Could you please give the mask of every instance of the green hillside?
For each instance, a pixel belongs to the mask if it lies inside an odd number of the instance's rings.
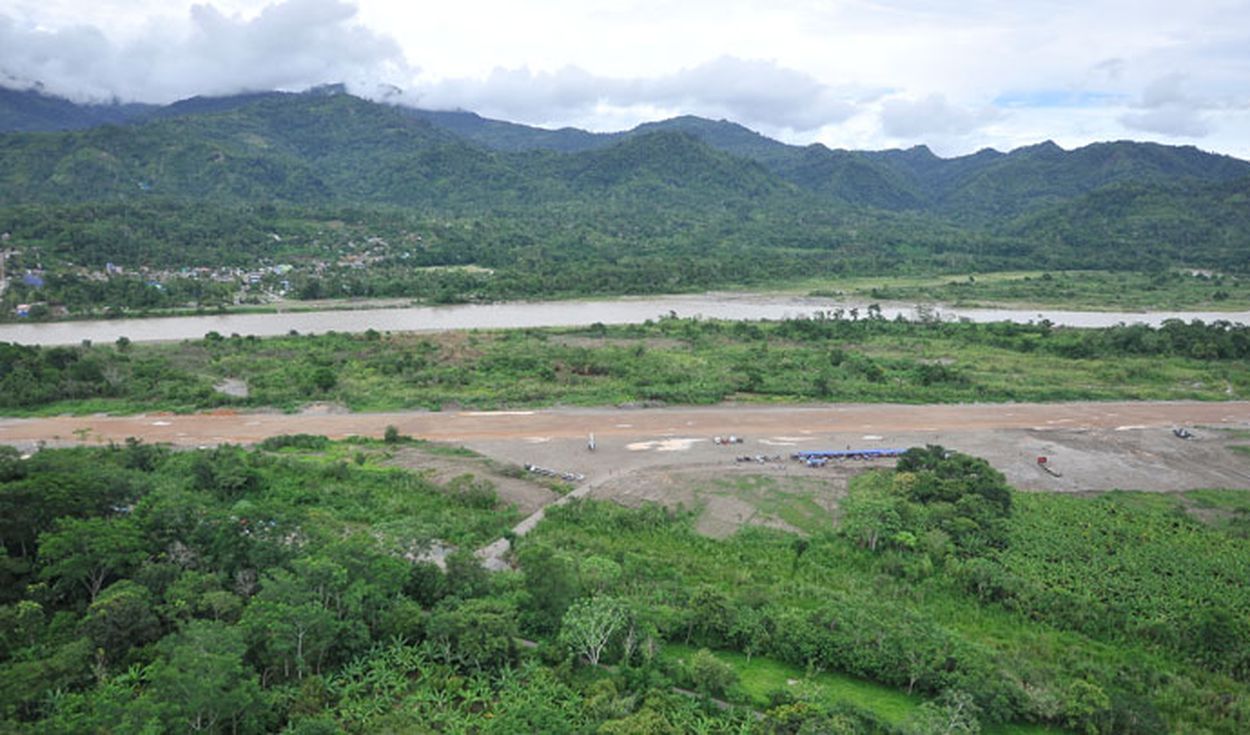
[[[346,95],[277,95],[260,97],[244,105],[123,127],[105,126],[78,132],[0,135],[0,198],[8,202],[71,202],[157,198],[189,198],[224,203],[264,201],[311,204],[332,202],[451,209],[463,206],[492,209],[598,197],[610,189],[615,197],[656,199],[684,190],[683,204],[697,207],[708,201],[773,194],[787,187],[754,164],[719,153],[688,136],[666,133],[644,135],[601,150],[570,156],[502,153],[481,148],[392,107],[374,104]]]
[[[988,149],[964,156],[940,158],[923,145],[904,150],[870,151],[832,150],[821,145],[795,146],[772,140],[733,122],[685,116],[644,124],[623,133],[595,134],[573,129],[549,130],[482,118],[469,112],[421,112],[412,113],[483,146],[506,151],[537,150],[576,152],[606,147],[627,138],[659,131],[685,133],[731,155],[758,161],[778,176],[801,187],[847,203],[893,210],[919,210],[979,222],[1036,211],[1116,183],[1165,183],[1180,180],[1219,182],[1250,176],[1250,163],[1227,156],[1205,153],[1191,146],[1180,147],[1129,141],[1097,143],[1067,152],[1050,141],[1004,153]]]
[[[154,106],[139,104],[77,104],[66,99],[45,95],[36,89],[17,90],[0,86],[0,131],[11,132],[53,131],[79,129],[104,124],[118,124],[141,119],[155,110]]]
[[[1230,181],[1204,184],[1180,183],[1125,183],[1104,187],[1072,201],[1053,206],[1013,222],[1006,231],[1044,242],[1073,254],[1083,251],[1103,251],[1109,257],[1135,252],[1140,266],[1182,262],[1214,268],[1224,268],[1246,261],[1250,253],[1250,176]]]
[[[395,296],[437,301],[761,287],[803,279],[864,274],[966,273],[996,270],[1205,268],[1244,272],[1250,243],[1245,202],[1250,163],[1186,148],[1127,142],[1098,144],[1067,152],[1052,144],[945,159],[924,148],[871,152],[785,145],[730,122],[683,116],[612,135],[541,130],[460,113],[425,113],[366,101],[329,88],[305,94],[261,93],[225,98],[196,98],[142,113],[146,121],[63,132],[0,133],[0,231],[12,235],[10,271],[50,269],[45,286],[17,284],[3,293],[0,314],[11,319],[17,304],[45,301],[79,311],[99,302],[154,309],[220,304],[222,289],[153,288],[143,279],[94,278],[65,269],[121,266],[254,268],[282,261],[293,266],[284,286],[301,297]]]

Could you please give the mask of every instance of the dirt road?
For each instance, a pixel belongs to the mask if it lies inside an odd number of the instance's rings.
[[[354,435],[380,436],[389,424],[402,433],[435,441],[467,443],[545,438],[583,438],[592,431],[600,441],[627,438],[633,441],[660,440],[680,434],[706,435],[735,433],[749,436],[861,432],[869,434],[934,433],[997,430],[1128,430],[1179,425],[1250,426],[1250,402],[1120,402],[1106,403],[928,405],[854,404],[811,406],[732,405],[651,409],[577,408],[491,412],[315,413],[296,414],[220,412],[188,415],[150,414],[120,417],[102,416],[0,419],[0,442],[25,447],[41,440],[50,444],[119,441],[128,437],[187,446],[254,442],[279,434],[310,433],[339,438]]]
[[[360,414],[313,411],[295,415],[272,413],[151,414],[123,417],[100,416],[0,420],[0,442],[30,450],[41,440],[50,446],[120,442],[129,437],[184,446],[256,442],[278,434],[309,433],[339,438],[355,435],[381,436],[388,424],[413,437],[465,445],[500,461],[540,465],[587,476],[587,485],[620,486],[623,479],[677,468],[733,466],[737,455],[787,455],[799,449],[840,449],[852,446],[891,447],[940,444],[986,458],[1020,489],[1074,492],[1116,488],[1167,491],[1207,487],[1250,488],[1250,454],[1229,450],[1230,445],[1250,442],[1227,429],[1250,430],[1250,402],[1122,402],[1100,403],[935,405],[842,404],[826,405],[731,405],[648,409],[576,408],[494,412],[413,412]],[[1178,440],[1169,429],[1182,425],[1194,428],[1194,440]],[[711,439],[732,434],[747,438],[744,444],[716,445]],[[1042,472],[1035,461],[1045,455],[1062,478]],[[599,449],[588,452],[586,437],[593,432]]]

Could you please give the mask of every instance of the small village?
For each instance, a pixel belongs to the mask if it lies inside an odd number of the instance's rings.
[[[46,299],[30,298],[48,287],[51,279],[67,277],[90,283],[107,283],[115,279],[133,279],[152,289],[163,291],[179,282],[193,281],[234,287],[229,305],[258,305],[284,300],[292,293],[292,277],[296,274],[311,278],[321,278],[336,272],[365,271],[391,260],[386,241],[378,237],[370,237],[361,243],[350,242],[333,258],[300,257],[295,263],[273,263],[267,258],[252,266],[215,266],[191,265],[175,268],[133,266],[106,262],[102,268],[68,263],[47,268],[37,252],[30,258],[23,259],[24,251],[11,246],[12,235],[0,232],[0,303],[4,307],[0,319],[65,318],[76,311],[52,297]],[[21,286],[27,297],[18,304],[4,298],[9,290]],[[204,304],[189,301],[173,308],[199,308]],[[398,255],[398,260],[408,260],[412,254],[405,252]],[[283,239],[272,233],[275,243]]]

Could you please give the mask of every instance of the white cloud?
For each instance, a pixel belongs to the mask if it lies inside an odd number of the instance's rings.
[[[1211,131],[1211,125],[1199,111],[1178,106],[1168,106],[1159,108],[1126,113],[1119,117],[1119,121],[1128,128],[1138,131],[1160,134],[1171,137],[1200,138],[1206,137]]]
[[[1186,75],[1179,73],[1171,73],[1156,79],[1146,86],[1134,111],[1123,114],[1119,119],[1127,128],[1174,137],[1203,137],[1211,133],[1211,127],[1204,114],[1207,103],[1192,96],[1186,90]]]
[[[805,73],[782,67],[773,62],[724,56],[707,63],[654,78],[625,79],[596,76],[574,66],[551,72],[535,72],[528,69],[495,69],[483,79],[460,78],[419,85],[411,96],[416,105],[438,108],[462,108],[509,119],[542,123],[569,117],[581,117],[599,108],[645,108],[729,118],[742,123],[770,129],[809,131],[846,119],[856,112],[856,90],[831,88]]]
[[[990,106],[976,108],[951,104],[943,94],[932,94],[919,99],[898,98],[888,99],[882,104],[881,115],[882,130],[887,136],[907,140],[916,140],[931,136],[964,136],[999,118],[1002,113]]]
[[[694,110],[702,109],[737,120],[799,131],[806,131],[845,120],[857,111],[848,90],[837,90],[802,72],[782,67],[771,61],[753,61],[725,56],[711,62],[653,81],[638,82],[634,85],[638,96],[660,104]]]
[[[152,20],[144,33],[130,40],[115,42],[94,26],[74,25],[50,30],[0,17],[0,73],[27,84],[40,83],[50,92],[78,99],[120,99],[163,103],[198,94],[227,94],[245,90],[298,89],[334,80],[372,86],[378,82],[409,79],[412,74],[396,41],[353,22],[357,7],[341,0],[290,0],[265,7],[254,18],[225,14],[209,4],[193,5],[182,21]]]
[[[790,141],[881,147],[921,141],[955,154],[1036,135],[1077,145],[1109,137],[1151,137],[1175,143],[1194,139],[1236,155],[1250,156],[1250,139],[1244,133],[1250,98],[1250,3],[1240,0],[1044,0],[943,2],[938,0],[618,0],[609,4],[567,0],[460,0],[441,3],[347,0],[5,0],[0,15],[0,72],[29,82],[41,79],[50,91],[86,96],[164,101],[190,95],[346,81],[360,91],[391,82],[425,105],[469,108],[484,114],[547,126],[574,125],[602,130],[680,113],[730,118]],[[1167,81],[1181,71],[1183,82]]]

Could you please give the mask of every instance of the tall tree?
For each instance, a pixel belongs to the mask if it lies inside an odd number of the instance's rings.
[[[263,695],[254,673],[245,666],[242,659],[245,648],[239,629],[216,621],[194,620],[184,630],[162,642],[163,657],[154,664],[150,675],[151,694],[160,704],[167,732],[257,732],[263,729],[256,724],[263,714]]]
[[[616,599],[605,596],[597,596],[589,599],[584,598],[575,602],[564,615],[561,627],[560,638],[572,652],[582,656],[593,666],[598,665],[604,651],[611,641],[615,633],[620,630],[626,621],[626,616],[622,605]]]
[[[568,557],[544,545],[528,545],[523,547],[519,555],[521,566],[525,576],[525,586],[529,596],[523,607],[527,627],[544,634],[556,631],[566,611],[578,594],[579,588],[574,562]]]
[[[39,557],[43,567],[41,573],[42,578],[55,580],[58,585],[79,585],[88,593],[90,601],[94,603],[106,580],[138,565],[147,555],[142,534],[136,523],[127,518],[63,518],[58,520],[51,531],[39,535]]]

